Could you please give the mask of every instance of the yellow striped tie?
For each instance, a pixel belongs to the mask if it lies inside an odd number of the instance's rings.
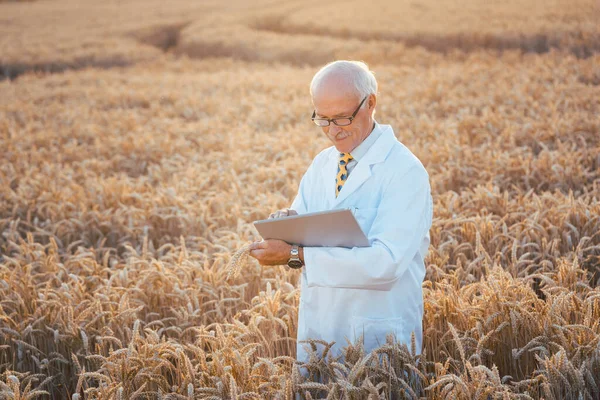
[[[350,153],[340,153],[340,157],[337,171],[336,184],[336,198],[337,198],[344,184],[348,177],[347,165],[353,158]]]

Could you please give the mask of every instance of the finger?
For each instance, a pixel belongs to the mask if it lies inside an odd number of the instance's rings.
[[[264,240],[261,241],[253,242],[250,248],[253,250],[263,249],[267,247],[267,246]]]
[[[265,250],[261,249],[257,249],[250,251],[250,253],[249,254],[254,258],[260,261],[264,258],[265,254]]]
[[[254,242],[249,245],[249,249],[250,251],[254,250],[258,248],[258,243],[261,243],[259,242]]]

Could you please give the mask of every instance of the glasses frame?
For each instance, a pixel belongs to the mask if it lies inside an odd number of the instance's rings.
[[[314,110],[311,119],[317,126],[321,127],[325,127],[330,126],[331,122],[338,126],[349,126],[352,122],[365,101],[370,95],[366,95],[363,99],[358,106],[354,112],[350,117],[340,117],[328,119],[329,118],[316,118],[316,110]],[[350,122],[347,124],[338,124],[337,121],[342,119],[348,119]],[[327,125],[321,125],[316,122],[316,120],[323,121],[328,121]]]

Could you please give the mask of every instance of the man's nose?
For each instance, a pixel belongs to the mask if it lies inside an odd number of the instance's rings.
[[[332,122],[330,122],[329,128],[329,132],[330,134],[335,136],[336,135],[341,131],[341,127],[338,126]]]

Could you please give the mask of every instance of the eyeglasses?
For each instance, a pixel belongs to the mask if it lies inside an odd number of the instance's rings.
[[[311,118],[314,123],[318,126],[323,127],[329,126],[331,122],[338,126],[346,126],[350,125],[361,107],[368,96],[365,96],[356,109],[353,114],[349,117],[334,118],[330,119],[324,118],[316,118],[316,112],[314,110]]]

